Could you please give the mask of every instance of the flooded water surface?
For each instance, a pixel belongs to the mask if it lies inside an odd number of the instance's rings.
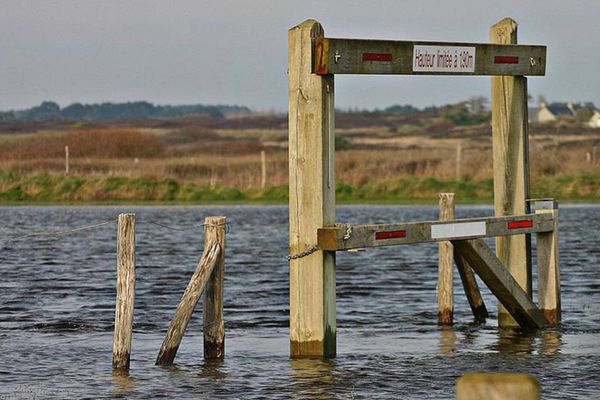
[[[286,207],[1,207],[0,217],[0,399],[23,398],[349,398],[453,398],[456,378],[468,371],[508,371],[534,374],[541,383],[543,398],[599,398],[600,389],[600,206],[565,206],[560,209],[560,244],[563,323],[559,328],[530,333],[498,329],[495,319],[496,301],[480,281],[485,303],[493,315],[485,324],[475,324],[455,273],[455,325],[451,328],[437,327],[437,244],[427,244],[387,247],[355,253],[337,253],[337,290],[338,356],[330,360],[289,358],[288,216]],[[225,293],[226,359],[220,363],[203,361],[201,301],[193,317],[172,368],[155,367],[154,363],[171,318],[202,252],[204,217],[225,214],[231,226],[227,235]],[[137,279],[132,357],[130,375],[113,374],[111,365],[116,281],[116,217],[121,212],[137,213]],[[351,207],[337,209],[337,221],[355,224],[431,220],[437,219],[437,207]],[[492,215],[491,207],[458,207],[457,218]],[[92,225],[96,227],[68,233],[59,232]]]

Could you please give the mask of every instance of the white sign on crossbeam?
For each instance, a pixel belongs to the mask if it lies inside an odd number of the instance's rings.
[[[413,49],[413,71],[418,72],[454,72],[471,73],[475,71],[475,59],[476,47],[448,46],[437,46],[415,45]]]

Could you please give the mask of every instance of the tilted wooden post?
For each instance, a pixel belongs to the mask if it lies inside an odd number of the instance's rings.
[[[135,214],[121,214],[118,216],[117,245],[117,291],[115,311],[115,320],[112,363],[114,369],[129,369],[131,349],[134,308],[136,275],[135,266]]]
[[[220,245],[215,241],[205,244],[204,252],[198,265],[182,297],[168,329],[157,358],[156,365],[172,365],[184,334],[192,314],[201,296],[215,266],[220,257],[221,249]]]
[[[554,229],[552,232],[537,233],[537,257],[538,279],[538,306],[542,311],[551,326],[559,325],[561,318],[560,274],[559,263],[558,236],[558,202],[553,200],[547,200],[534,202],[535,214],[549,213],[553,215]]]
[[[495,76],[491,78],[492,88],[491,102],[492,116],[494,187],[495,216],[527,214],[526,201],[529,197],[528,129],[527,94],[527,82],[525,76]],[[496,238],[496,252],[498,257],[530,297],[532,292],[531,283],[531,262],[529,237],[523,235]],[[491,27],[490,38],[492,43],[505,44],[517,44],[517,23],[510,18],[506,18]],[[498,326],[513,326],[518,325],[499,304]]]
[[[206,285],[204,296],[203,320],[204,346],[204,355],[205,359],[220,359],[224,358],[225,341],[225,333],[223,313],[224,297],[224,272],[226,221],[226,217],[222,216],[216,217],[209,217],[205,219],[205,247],[214,242],[219,244],[221,250],[215,265]]]
[[[466,260],[459,254],[455,250],[454,254],[454,258],[461,280],[465,293],[476,322],[484,322],[489,315],[481,294],[473,271]]]
[[[289,165],[290,271],[290,349],[292,357],[314,356],[334,357],[336,352],[336,307],[335,252],[316,250],[318,228],[335,226],[334,123],[334,75],[317,75],[313,73],[313,59],[315,51],[315,39],[324,36],[323,28],[315,20],[308,20],[288,31],[289,101]]]
[[[452,244],[448,241],[442,241],[438,243],[439,250],[438,271],[438,286],[437,290],[438,296],[438,325],[453,325],[453,271],[454,261]],[[455,215],[454,193],[439,193],[439,208],[440,212],[439,219],[442,221],[454,220]]]

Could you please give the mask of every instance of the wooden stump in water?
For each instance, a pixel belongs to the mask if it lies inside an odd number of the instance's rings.
[[[112,361],[114,369],[129,369],[130,361],[134,307],[136,273],[135,268],[135,214],[120,214],[118,218],[117,259],[117,292],[115,312],[115,325],[113,347],[113,357]]]
[[[540,385],[536,378],[530,375],[525,374],[507,373],[466,373],[457,380],[456,389],[456,399],[459,400],[521,400],[536,400],[540,399]]]
[[[439,249],[438,278],[438,286],[437,290],[438,296],[438,325],[453,325],[453,269],[454,261],[452,244],[448,241],[442,241],[438,243]],[[439,219],[442,221],[454,220],[455,215],[454,193],[439,193],[439,208],[440,212]]]
[[[226,218],[221,216],[219,217],[208,217],[205,221],[205,242],[207,246],[210,243],[218,243],[221,250],[217,257],[215,265],[206,285],[204,296],[203,322],[204,344],[204,359],[220,359],[224,358],[225,341],[225,334],[223,312],[224,284],[224,268],[225,250]]]

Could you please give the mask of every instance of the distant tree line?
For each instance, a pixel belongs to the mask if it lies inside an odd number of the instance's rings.
[[[44,101],[38,106],[23,110],[13,111],[0,111],[0,121],[20,121],[24,122],[57,120],[61,121],[108,121],[129,120],[149,118],[174,117],[180,117],[194,115],[205,115],[216,118],[221,118],[235,114],[251,114],[250,108],[241,106],[219,105],[212,106],[202,105],[186,105],[172,106],[168,105],[162,106],[143,101],[120,103],[83,104],[77,103],[61,108],[56,102]]]
[[[482,96],[476,96],[457,103],[439,106],[434,105],[422,108],[419,108],[409,104],[402,105],[396,104],[383,109],[367,110],[350,109],[346,111],[337,111],[341,114],[384,115],[412,115],[418,117],[441,117],[455,125],[474,125],[484,123],[490,121],[491,115],[488,106],[488,99]]]

